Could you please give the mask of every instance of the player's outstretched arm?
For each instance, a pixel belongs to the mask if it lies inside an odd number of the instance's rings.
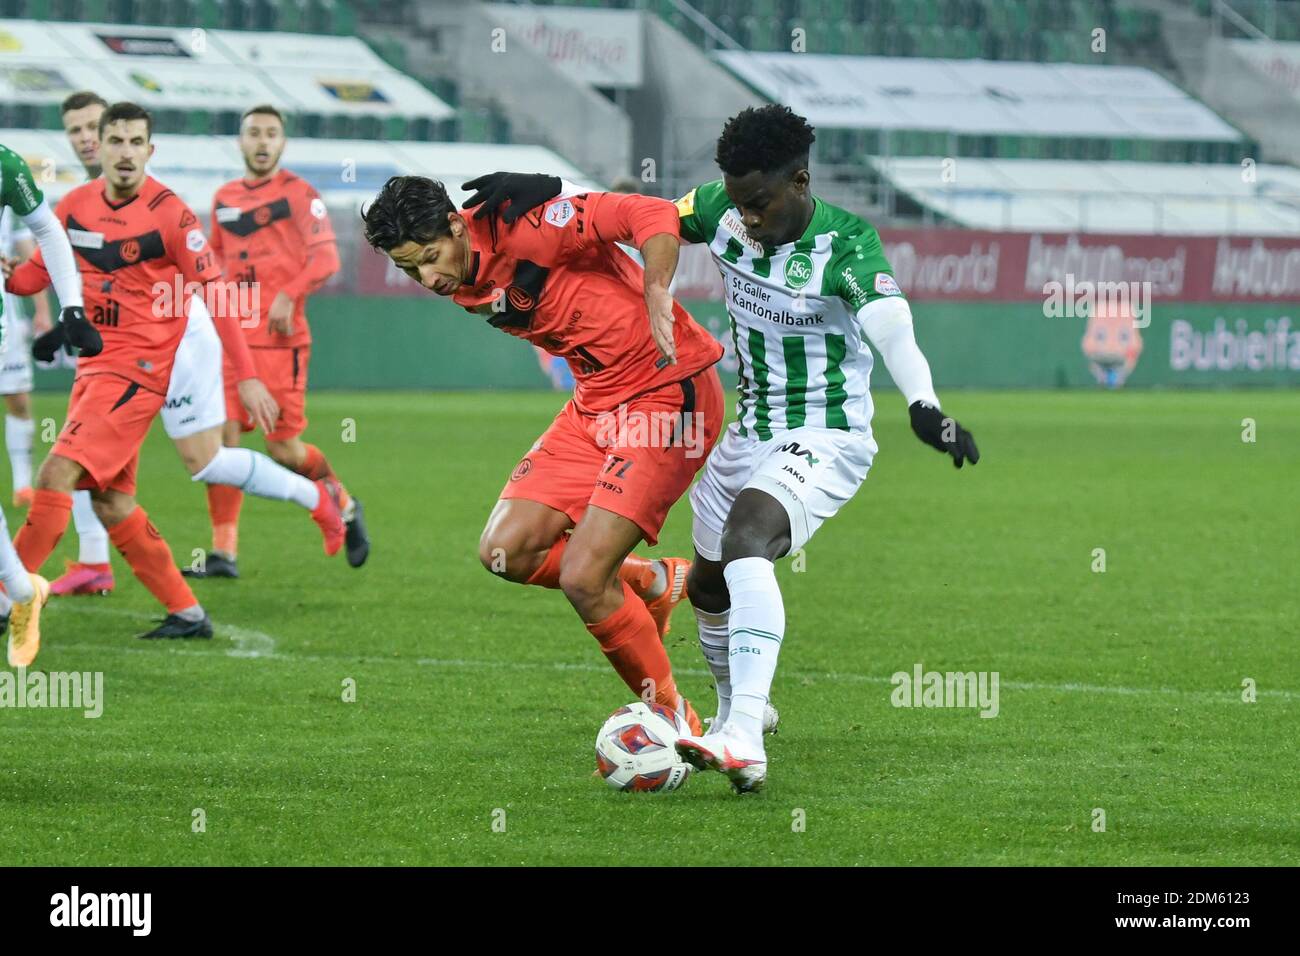
[[[54,287],[61,307],[59,324],[33,342],[33,354],[42,361],[50,361],[60,346],[75,346],[85,358],[100,354],[103,347],[102,337],[85,315],[80,276],[71,245],[61,223],[42,197],[41,202],[22,218],[38,244],[41,261],[38,267],[35,256],[24,266],[32,266],[33,280],[40,281],[39,269]],[[10,281],[19,278],[18,286],[25,284],[18,274],[24,267],[19,267]]]
[[[972,435],[952,418],[944,415],[933,386],[930,368],[915,339],[911,313],[907,301],[899,295],[889,295],[869,301],[857,313],[864,332],[880,354],[891,376],[907,401],[912,428],[919,439],[934,448],[951,456],[957,469],[967,460],[973,465],[979,462],[979,452]]]
[[[509,206],[502,214],[502,221],[508,226],[531,210],[553,199],[574,196],[584,192],[582,188],[559,177],[544,174],[516,173],[498,171],[478,177],[462,184],[461,189],[474,191],[462,208],[475,208],[474,219],[489,218],[508,202]]]

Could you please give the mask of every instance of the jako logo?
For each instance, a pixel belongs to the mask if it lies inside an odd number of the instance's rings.
[[[801,448],[797,442],[790,442],[778,448],[778,452],[788,452],[798,457],[804,458],[810,466],[814,466],[819,463],[819,459],[813,456],[810,450]]]
[[[55,927],[130,927],[136,937],[149,936],[151,929],[151,893],[119,893],[81,894],[78,886],[73,885],[69,894],[59,893],[51,897],[52,910],[49,923]]]

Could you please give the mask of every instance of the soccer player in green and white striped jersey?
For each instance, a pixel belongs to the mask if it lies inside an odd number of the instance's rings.
[[[779,104],[743,111],[727,122],[716,148],[723,179],[700,186],[677,201],[683,242],[707,243],[721,271],[739,370],[738,416],[714,448],[691,495],[695,556],[686,587],[696,612],[701,647],[717,685],[719,710],[707,735],[680,738],[676,748],[695,768],[722,770],[739,793],[757,789],[765,782],[767,762],[762,737],[772,679],[785,630],[785,613],[773,563],[804,546],[819,527],[851,498],[866,477],[877,447],[872,435],[869,381],[874,359],[863,335],[875,346],[908,403],[912,429],[922,441],[951,456],[956,467],[980,459],[972,435],[940,410],[928,363],[915,342],[910,310],[886,260],[877,231],[860,218],[816,198],[810,191],[809,153],[816,136],[806,120]],[[506,216],[518,216],[572,186],[547,176],[499,173],[481,179],[469,206],[482,203],[489,212],[509,200]],[[651,330],[666,359],[674,353],[671,330]]]
[[[767,766],[761,732],[777,658],[785,633],[785,615],[773,562],[803,547],[819,527],[851,498],[866,476],[877,448],[870,429],[873,408],[868,385],[874,357],[863,336],[875,346],[909,405],[912,427],[921,440],[951,455],[957,467],[980,456],[970,433],[940,411],[929,367],[914,338],[910,310],[886,260],[877,231],[865,221],[814,196],[810,190],[809,151],[816,136],[805,120],[781,105],[745,110],[727,122],[716,148],[723,179],[697,187],[678,201],[682,241],[707,243],[721,271],[739,369],[738,415],[710,456],[693,493],[695,556],[687,591],[696,610],[702,649],[717,683],[719,710],[707,736],[679,739],[677,749],[693,766],[723,771],[740,793],[763,785]]]

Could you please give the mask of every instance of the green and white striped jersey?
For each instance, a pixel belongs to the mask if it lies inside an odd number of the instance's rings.
[[[3,237],[5,255],[11,255],[10,231],[14,228],[14,216],[28,216],[39,207],[44,198],[27,163],[20,155],[0,144],[0,209],[6,220]],[[14,312],[14,300],[6,294],[0,297],[0,322],[4,321],[4,312]],[[0,349],[3,349],[4,326],[0,323]]]
[[[719,180],[701,185],[676,202],[684,241],[707,243],[722,274],[739,373],[738,416],[741,432],[767,441],[782,430],[811,425],[850,431],[868,430],[873,410],[868,385],[874,357],[862,334],[857,312],[867,303],[884,296],[901,296],[875,229],[859,217],[814,197],[814,216],[799,240],[766,250],[747,235],[740,216]]]

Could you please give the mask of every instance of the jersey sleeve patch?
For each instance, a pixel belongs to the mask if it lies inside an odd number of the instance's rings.
[[[201,229],[196,228],[189,231],[186,236],[186,246],[192,252],[197,253],[203,249],[206,244],[206,238]]]
[[[561,229],[575,216],[575,208],[570,200],[566,199],[548,206],[544,215],[544,220],[551,225]]]
[[[878,272],[875,276],[874,284],[876,292],[885,296],[902,295],[902,292],[895,279],[892,275],[882,272]]]

